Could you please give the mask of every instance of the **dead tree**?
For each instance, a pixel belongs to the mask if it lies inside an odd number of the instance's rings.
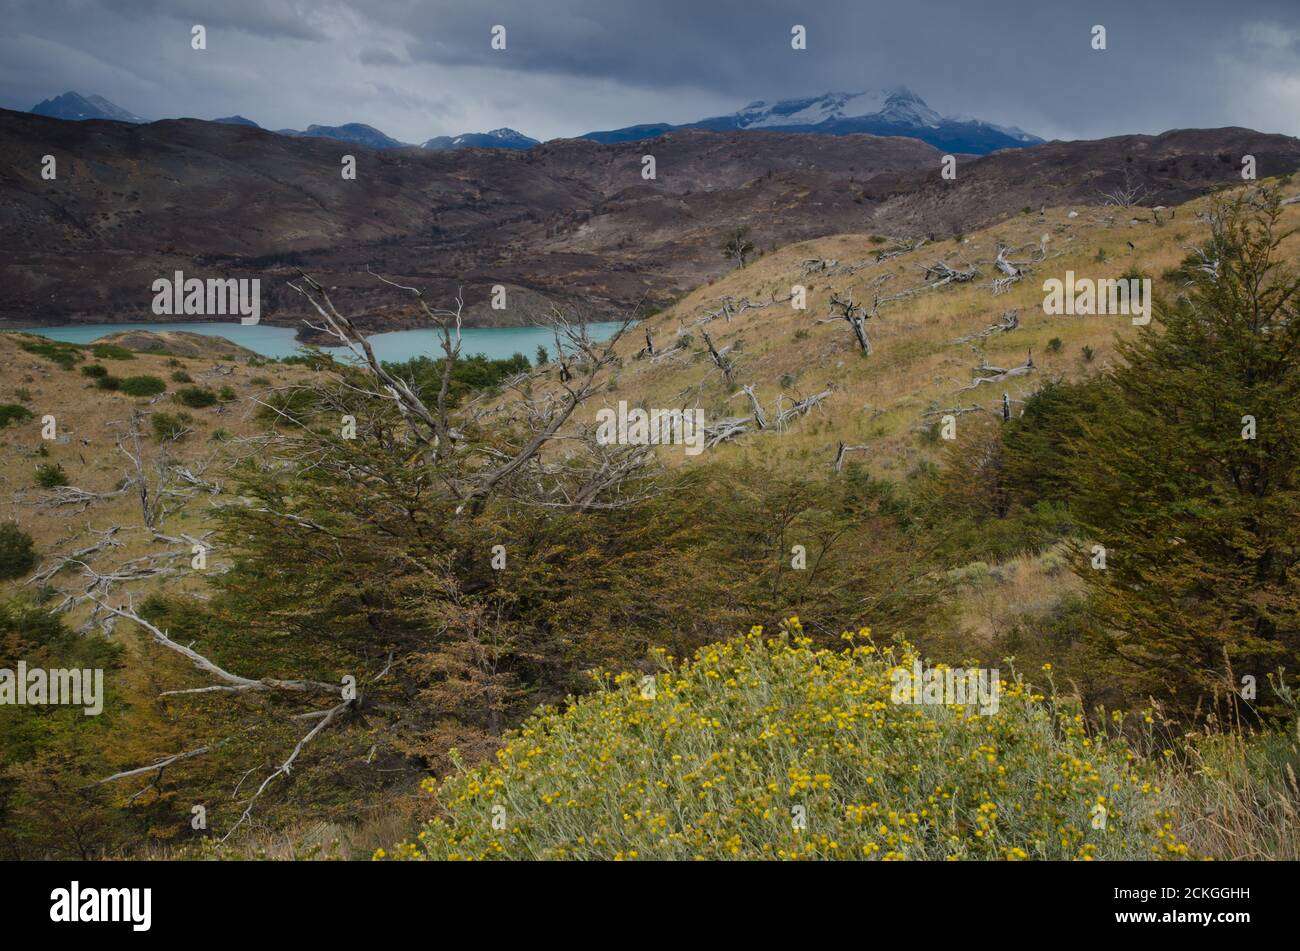
[[[917,250],[927,243],[927,238],[911,238],[909,239],[896,239],[893,245],[877,253],[875,259],[878,264]]]
[[[722,249],[723,256],[737,262],[741,268],[745,268],[747,260],[755,252],[755,245],[748,237],[750,228],[741,226],[734,229],[729,235],[727,240]]]
[[[998,322],[989,326],[983,330],[957,339],[953,343],[967,343],[974,340],[986,338],[992,334],[1010,332],[1019,328],[1019,318],[1017,310],[1011,310],[1003,313]]]
[[[950,266],[945,261],[937,261],[927,266],[922,266],[925,281],[930,282],[928,288],[937,288],[952,283],[966,283],[973,280],[978,274],[978,268],[974,265],[969,265],[964,269],[957,269]]]
[[[601,373],[618,362],[616,347],[631,317],[605,342],[592,341],[584,321],[576,324],[556,310],[550,318],[568,378],[555,381],[550,368],[534,372],[549,379],[546,389],[510,404],[502,425],[485,434],[467,425],[449,397],[450,381],[460,352],[461,300],[450,310],[428,307],[420,290],[375,277],[412,296],[440,331],[445,361],[429,390],[438,392],[429,399],[413,384],[385,368],[354,321],[341,311],[321,284],[304,273],[291,286],[309,302],[322,321],[315,328],[332,336],[358,358],[355,366],[338,365],[316,385],[322,406],[342,407],[339,395],[370,402],[375,423],[363,433],[380,444],[392,466],[406,467],[425,487],[423,500],[437,499],[452,518],[475,516],[494,498],[504,502],[580,510],[620,507],[647,497],[654,485],[639,478],[653,463],[651,446],[599,445],[591,430],[576,423],[575,411],[601,389]],[[189,553],[195,538],[162,535],[154,523],[157,540],[182,543],[178,550],[130,562],[108,573],[78,562],[89,579],[85,596],[112,617],[130,620],[149,633],[155,644],[184,657],[213,680],[206,686],[166,691],[167,695],[268,695],[320,699],[322,703],[290,717],[306,725],[296,742],[276,762],[244,803],[243,813],[225,834],[227,838],[247,821],[257,803],[277,778],[289,776],[309,744],[368,710],[380,715],[386,707],[367,701],[366,690],[354,682],[355,692],[312,678],[246,676],[221,667],[205,655],[172,639],[166,631],[139,616],[130,603],[111,603],[110,586],[133,578],[176,570],[172,560]],[[328,468],[361,484],[372,477],[366,458],[352,452],[339,452],[333,436],[301,423],[283,442],[286,460],[306,470]],[[331,545],[337,537],[338,528],[265,504],[242,508],[299,537]],[[209,745],[150,759],[148,765],[113,773],[102,782],[152,775],[180,759],[203,754]],[[391,656],[380,672],[362,681],[370,685],[383,678],[394,662]],[[143,458],[126,439],[127,450],[145,470]],[[510,385],[521,388],[527,383],[521,374]],[[480,650],[471,632],[471,647]]]
[[[869,357],[872,353],[872,347],[865,329],[865,321],[873,316],[879,304],[879,297],[876,298],[876,305],[869,314],[863,306],[854,302],[851,289],[843,298],[837,293],[832,293],[829,305],[832,316],[816,321],[820,324],[842,319],[848,323],[862,352]]]
[[[1009,256],[1023,250],[1024,246],[1012,248],[999,242],[997,246],[997,254],[994,262],[995,266],[1004,276],[993,281],[991,286],[995,295],[1002,293],[1023,279],[1033,265],[1046,260],[1047,254],[1048,235],[1044,234],[1040,240],[1038,250],[1028,261],[1012,261]]]
[[[833,464],[833,472],[838,475],[842,470],[845,457],[848,452],[865,450],[869,448],[868,444],[852,446],[846,445],[843,441],[839,441],[837,450]]]
[[[755,423],[759,430],[767,430],[767,420],[761,404],[757,398],[755,391],[752,385],[745,385],[742,389],[743,393],[749,398],[752,407]]]
[[[318,721],[302,738],[279,766],[267,776],[248,802],[244,811],[222,840],[226,839],[249,818],[256,802],[272,781],[279,776],[287,776],[304,747],[344,714],[363,705],[364,693],[348,696],[345,686],[307,679],[295,680],[244,677],[228,671],[202,654],[171,639],[168,633],[140,616],[128,602],[127,608],[119,608],[99,600],[100,606],[109,613],[133,622],[151,635],[154,643],[180,655],[190,661],[193,666],[211,676],[217,682],[209,686],[164,692],[162,696],[214,693],[279,693],[327,696],[337,701],[326,709],[301,715],[299,719],[314,719]],[[100,781],[104,783],[144,773],[188,755],[200,755],[195,751],[136,769],[119,772]]]
[[[786,398],[783,394],[777,397],[777,404],[778,410],[774,425],[778,429],[783,429],[789,420],[806,414],[819,405],[833,393],[833,386],[827,386],[827,388],[817,394],[794,401],[789,408],[782,409],[781,407]]]
[[[738,417],[719,420],[704,427],[706,448],[711,448],[723,442],[729,441],[748,432],[752,421],[752,417]]]
[[[1032,359],[1032,351],[1030,351],[1025,363],[1017,367],[1005,368],[990,366],[986,359],[982,359],[981,365],[972,372],[984,375],[977,378],[970,384],[962,388],[959,392],[976,388],[983,384],[1001,382],[1009,379],[1028,375],[1036,368]]]
[[[729,346],[719,351],[707,332],[703,330],[701,332],[711,358],[716,367],[721,370],[728,385],[734,385],[734,365],[727,354],[733,349]]]
[[[1099,190],[1098,194],[1102,197],[1104,206],[1113,206],[1128,209],[1141,204],[1151,193],[1146,187],[1133,181],[1130,168],[1126,165],[1123,172],[1124,183],[1108,191]]]

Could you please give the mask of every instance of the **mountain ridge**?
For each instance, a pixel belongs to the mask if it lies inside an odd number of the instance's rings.
[[[451,299],[462,289],[473,326],[520,322],[547,302],[602,318],[664,305],[728,270],[720,250],[729,232],[743,226],[761,250],[841,232],[920,237],[960,235],[1044,205],[1101,206],[1103,193],[1132,184],[1148,193],[1144,204],[1174,205],[1240,179],[1237,155],[1254,154],[1262,177],[1300,170],[1300,139],[1234,128],[1051,143],[958,160],[956,181],[940,179],[942,152],[914,138],[679,130],[656,139],[657,178],[641,178],[644,144],[556,140],[528,149],[381,150],[369,152],[355,181],[341,179],[337,142],[189,119],[146,124],[70,122],[0,110],[0,150],[76,156],[70,173],[61,161],[58,181],[43,181],[37,165],[18,165],[0,184],[0,321],[14,325],[149,320],[150,281],[174,271],[261,279],[264,322],[301,327],[302,301],[286,284],[302,269],[333,288],[368,331],[420,326],[420,314],[366,269],[423,287],[430,299]],[[496,284],[527,291],[502,312],[485,305]],[[186,169],[183,188],[172,169]]]
[[[1003,148],[1016,148],[1043,143],[1042,139],[1013,126],[1003,126],[966,116],[944,116],[929,107],[923,99],[905,86],[853,93],[828,91],[822,95],[773,101],[756,100],[734,113],[680,124],[642,123],[611,130],[590,132],[574,137],[608,144],[646,139],[681,130],[797,132],[832,135],[866,134],[917,138],[944,151],[965,154],[985,154]],[[542,142],[507,126],[486,132],[468,132],[453,136],[435,136],[418,145],[400,141],[363,122],[335,125],[310,124],[306,130],[278,129],[275,134],[329,138],[377,149],[421,148],[435,150],[478,148],[531,149]],[[102,119],[142,123],[147,121],[101,97],[69,92],[33,107],[32,113],[69,120]],[[256,126],[254,121],[235,115],[209,121]]]
[[[1016,127],[1002,126],[965,116],[944,116],[930,108],[923,99],[903,85],[886,89],[852,93],[830,91],[822,95],[771,102],[756,100],[735,113],[678,125],[662,123],[632,126],[601,132],[590,132],[579,137],[607,143],[654,137],[672,129],[697,128],[713,131],[765,131],[841,135],[861,133],[913,137],[948,152],[983,155],[1001,148],[1017,148],[1040,144],[1045,141]]]

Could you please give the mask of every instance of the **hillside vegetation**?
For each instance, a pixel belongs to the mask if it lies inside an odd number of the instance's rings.
[[[418,360],[403,366],[345,366],[314,355],[286,365],[215,367],[126,351],[133,375],[164,379],[167,391],[143,398],[98,388],[87,351],[0,338],[29,369],[7,428],[4,470],[45,568],[12,583],[7,637],[18,645],[32,602],[64,609],[40,640],[53,655],[69,650],[68,626],[122,647],[103,718],[62,718],[3,764],[0,843],[13,855],[388,855],[442,857],[1295,857],[1300,851],[1296,686],[1300,641],[1295,575],[1300,548],[1297,206],[1252,186],[1169,209],[1098,207],[1035,209],[953,242],[849,234],[764,254],[602,345],[561,321],[564,354],[550,363]],[[895,667],[911,660],[1002,671],[1004,694],[998,712],[894,704],[883,691]],[[1041,282],[1070,270],[1088,277],[1151,276],[1158,296],[1149,327],[1115,315],[1047,317]],[[596,412],[619,401],[650,408],[703,408],[713,445],[696,457],[675,446],[605,445],[593,437]],[[348,300],[307,279],[303,286],[327,322],[351,335]],[[868,356],[835,308],[849,296],[870,309]],[[51,411],[81,422],[61,425],[98,452],[40,439],[41,416]],[[134,438],[117,440],[136,408],[149,462],[139,472]],[[45,488],[26,488],[37,464],[62,467]],[[186,569],[194,542],[211,545],[206,569]],[[165,572],[136,560],[166,545]],[[78,513],[47,524],[31,506]],[[805,311],[788,300],[796,283],[808,289]]]

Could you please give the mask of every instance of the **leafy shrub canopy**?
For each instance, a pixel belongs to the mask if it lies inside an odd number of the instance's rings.
[[[202,408],[214,405],[218,400],[217,394],[213,391],[204,387],[190,386],[177,390],[174,395],[176,399],[184,405],[191,408]]]
[[[129,395],[142,397],[156,395],[166,390],[166,383],[156,376],[146,375],[141,375],[124,378],[121,382],[120,387],[121,391]]]

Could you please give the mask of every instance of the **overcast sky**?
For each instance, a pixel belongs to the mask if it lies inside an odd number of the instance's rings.
[[[654,121],[681,122],[735,111],[750,101],[906,85],[941,113],[970,115],[1051,138],[1083,138],[1184,127],[1239,126],[1300,135],[1300,0],[762,0],[116,0],[0,0],[0,106],[21,110],[68,90],[100,95],[147,118],[243,114],[269,129],[363,121],[403,141],[509,126],[541,139]],[[790,29],[795,23],[807,27],[807,51],[791,50]],[[1108,49],[1095,52],[1090,45],[1093,24],[1106,26]],[[207,27],[207,50],[191,50],[192,25]],[[491,28],[506,26],[506,50],[491,50]]]

